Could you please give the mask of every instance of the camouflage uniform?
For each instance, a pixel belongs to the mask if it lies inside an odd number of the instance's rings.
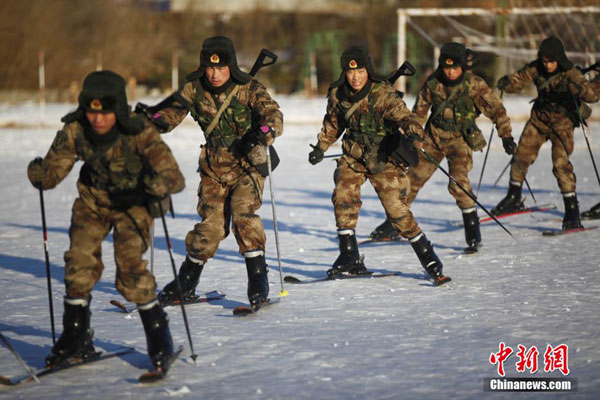
[[[498,135],[502,138],[511,138],[511,132],[510,121],[501,100],[486,83],[483,79],[469,71],[464,71],[465,76],[463,80],[456,88],[456,93],[438,117],[432,120],[428,126],[427,133],[430,139],[423,144],[423,149],[439,163],[447,157],[449,172],[467,191],[472,192],[471,184],[468,177],[473,165],[473,149],[465,139],[466,131],[478,130],[475,124],[475,119],[481,111],[498,126]],[[413,110],[424,124],[430,107],[432,114],[436,113],[437,107],[445,101],[453,89],[446,86],[436,78],[435,73],[426,82],[419,93]],[[409,204],[413,202],[418,192],[436,170],[436,166],[427,160],[421,152],[418,166],[410,170],[409,174],[411,185],[411,190],[408,198]],[[450,180],[448,187],[450,194],[454,197],[459,208],[464,209],[475,207],[477,203]],[[462,113],[457,112],[460,106]]]
[[[33,185],[44,190],[53,188],[65,178],[77,160],[84,161],[77,184],[79,196],[74,202],[69,233],[71,244],[64,256],[66,293],[64,303],[63,332],[46,359],[46,365],[56,365],[72,357],[87,357],[95,351],[92,342],[93,332],[90,327],[90,292],[100,278],[104,268],[101,257],[101,244],[112,228],[116,266],[116,289],[129,301],[137,303],[147,336],[149,354],[154,366],[166,369],[173,347],[167,317],[156,299],[156,281],[142,257],[150,241],[149,233],[152,220],[149,207],[161,197],[184,189],[184,179],[172,154],[153,125],[128,112],[124,79],[111,71],[98,71],[87,76],[79,100],[79,108],[63,118],[64,126],[56,135],[46,156],[32,161],[28,168],[28,176]],[[99,134],[92,126],[90,116],[97,113],[110,113],[114,115],[112,130]]]
[[[206,143],[202,148],[199,161],[200,183],[198,191],[198,213],[202,219],[186,236],[187,257],[178,273],[184,296],[193,296],[204,264],[216,253],[219,243],[228,235],[230,222],[241,253],[245,256],[249,279],[248,296],[252,306],[259,307],[260,303],[267,300],[268,291],[267,268],[264,255],[266,238],[261,219],[256,212],[261,207],[265,176],[264,165],[260,166],[255,157],[266,160],[265,145],[270,146],[283,131],[283,117],[278,104],[272,99],[263,85],[258,81],[238,68],[233,43],[227,38],[219,36],[205,40],[200,56],[201,64],[198,70],[187,76],[186,82],[178,92],[173,95],[171,104],[161,108],[155,116],[170,131],[190,113],[205,134]],[[220,87],[213,87],[205,75],[205,69],[228,66],[231,75],[230,79]],[[177,294],[176,282],[172,281],[163,288],[160,298],[166,300],[174,298]]]
[[[469,252],[475,252],[481,241],[481,236],[477,214],[476,201],[464,191],[473,192],[468,176],[473,166],[473,151],[482,150],[486,144],[483,136],[476,124],[476,119],[482,111],[498,126],[498,134],[505,143],[515,146],[511,133],[510,121],[500,98],[494,94],[483,79],[468,70],[467,60],[469,56],[474,57],[474,53],[461,44],[455,43],[446,43],[441,49],[438,68],[427,80],[418,94],[413,110],[425,127],[427,138],[421,147],[439,164],[446,157],[448,161],[449,173],[459,184],[450,179],[448,186],[449,193],[456,199],[456,203],[461,210],[465,228],[465,236]],[[421,151],[418,165],[409,171],[411,188],[407,198],[408,204],[412,204],[419,191],[437,169],[436,163],[431,162]],[[370,235],[376,239],[395,238],[397,234],[386,220]],[[445,76],[454,68],[454,81]],[[427,121],[427,114],[431,107],[431,115]]]
[[[590,85],[593,91],[594,95],[590,98],[590,102],[596,102],[600,100],[600,71],[596,70],[596,76],[590,81]],[[600,203],[595,204],[590,210],[585,211],[581,213],[581,217],[585,219],[596,219],[600,218]]]
[[[156,284],[153,275],[146,269],[147,261],[142,260],[142,254],[148,249],[150,226],[153,220],[146,207],[149,197],[144,191],[143,178],[148,166],[156,173],[166,178],[173,193],[181,191],[184,186],[184,179],[170,150],[153,126],[147,122],[144,130],[136,135],[118,134],[113,143],[103,146],[86,135],[80,122],[75,121],[67,124],[58,132],[43,162],[46,170],[46,176],[41,183],[44,190],[51,189],[61,182],[71,170],[77,159],[84,161],[77,184],[79,195],[73,205],[71,226],[69,232],[71,243],[70,248],[65,254],[65,279],[67,296],[87,298],[93,287],[100,278],[104,268],[101,258],[101,243],[113,227],[115,258],[117,268],[116,287],[126,300],[138,303],[146,303],[156,298]]]
[[[214,118],[218,109],[233,89],[237,89],[237,93],[220,119],[216,129],[206,138],[206,143],[202,148],[199,161],[199,168],[201,179],[198,191],[199,200],[197,210],[202,219],[186,237],[186,248],[189,255],[198,260],[207,261],[216,253],[219,242],[227,236],[229,221],[231,216],[233,232],[238,243],[240,253],[258,249],[264,250],[266,240],[263,225],[256,211],[262,206],[262,195],[265,179],[236,147],[241,137],[252,129],[252,118],[257,116],[259,125],[266,125],[273,128],[274,136],[279,136],[282,132],[282,114],[277,103],[271,98],[263,85],[254,79],[243,85],[235,84],[225,91],[216,96],[203,89],[199,79],[185,83],[179,92],[181,96],[191,107],[187,108],[178,103],[173,106],[160,111],[161,119],[169,124],[169,131],[177,126],[189,112],[204,131]],[[275,137],[270,136],[267,143],[272,144]]]
[[[321,161],[326,150],[345,132],[342,143],[343,155],[338,161],[334,176],[335,187],[332,198],[338,232],[340,254],[328,272],[331,277],[344,273],[368,273],[359,254],[354,232],[361,206],[360,193],[361,187],[368,179],[373,186],[394,228],[410,241],[422,265],[438,285],[450,279],[442,275],[443,265],[435,253],[432,246],[420,229],[411,212],[407,201],[410,185],[406,172],[410,163],[406,161],[403,137],[410,136],[422,137],[424,132],[416,117],[406,106],[400,93],[396,91],[380,76],[373,71],[371,59],[366,49],[355,46],[345,50],[341,57],[342,76],[330,86],[327,108],[322,128],[317,137],[318,141],[309,155],[309,162],[315,164]],[[368,74],[368,78],[362,88],[354,90],[349,82],[350,76],[365,76],[365,69]]]
[[[551,37],[543,40],[538,53],[538,58],[511,75],[501,78],[497,86],[508,93],[518,93],[531,83],[535,84],[538,94],[531,111],[531,115],[525,126],[513,159],[510,176],[510,183],[507,196],[491,211],[498,214],[525,207],[521,198],[521,188],[529,167],[536,160],[540,147],[549,139],[552,144],[553,173],[556,178],[565,203],[565,215],[563,221],[563,230],[581,227],[576,191],[576,178],[569,158],[574,148],[574,128],[580,125],[581,118],[586,119],[589,108],[585,103],[597,100],[593,87],[573,65],[566,55],[562,42],[557,38]],[[557,62],[557,68],[552,73],[548,73],[543,60]]]
[[[582,87],[579,97],[582,101],[593,102],[595,94],[592,87],[579,71],[574,68],[561,72],[548,79],[540,68],[538,62],[533,62],[509,76],[510,84],[503,90],[508,93],[517,93],[523,90],[529,84],[534,83],[538,91],[538,96],[535,101],[532,109],[530,118],[527,122],[520,139],[515,155],[515,161],[511,168],[511,181],[522,184],[529,167],[536,159],[540,148],[546,141],[550,140],[552,144],[552,150],[553,172],[558,182],[561,193],[575,192],[576,186],[576,179],[569,157],[573,151],[574,139],[574,127],[579,126],[577,111],[570,105],[573,96],[569,91],[568,85],[572,82]]]
[[[385,82],[373,83],[367,97],[350,117],[349,121],[344,121],[344,114],[353,104],[345,100],[339,101],[336,87],[330,93],[322,130],[318,135],[317,147],[324,152],[346,131],[342,145],[344,155],[337,162],[337,168],[334,175],[335,187],[332,198],[338,230],[355,229],[362,203],[360,199],[360,188],[368,178],[375,189],[388,217],[394,226],[405,237],[409,238],[419,234],[420,230],[408,206],[409,184],[405,165],[399,165],[381,157],[384,148],[380,148],[380,144],[386,135],[391,134],[384,128],[384,120],[393,121],[416,130],[420,130],[420,125],[395,90]]]

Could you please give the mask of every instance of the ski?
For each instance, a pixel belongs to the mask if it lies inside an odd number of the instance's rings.
[[[89,357],[85,358],[75,358],[67,360],[60,364],[50,367],[45,367],[34,372],[34,374],[37,378],[67,369],[107,359],[134,352],[134,347],[123,347],[116,350],[108,352],[104,352],[100,351],[95,353]],[[33,381],[33,378],[29,373],[11,378],[0,376],[0,383],[9,386],[15,386],[24,383]]]
[[[282,300],[280,299],[268,299],[267,302],[262,303],[258,308],[253,307],[249,305],[247,306],[239,306],[233,309],[233,315],[242,317],[250,315],[255,314],[262,309],[278,303]]]
[[[598,213],[592,214],[588,212],[582,212],[580,216],[581,220],[591,220],[600,219],[600,215],[596,214]]]
[[[566,230],[555,229],[553,230],[546,230],[542,232],[543,237],[544,236],[557,236],[574,233],[591,230],[598,228],[598,226],[594,226],[590,227],[585,227]]]
[[[545,204],[543,205],[538,205],[526,208],[526,209],[518,211],[497,215],[495,215],[496,219],[499,219],[523,214],[527,214],[535,212],[542,212],[554,210],[558,207],[553,204]],[[480,218],[480,223],[488,222],[493,220],[490,216]]]
[[[391,273],[376,273],[354,274],[339,274],[322,278],[313,279],[309,280],[303,280],[293,276],[285,276],[284,279],[285,282],[293,284],[308,284],[312,283],[330,281],[363,278],[361,279],[376,278],[381,278],[395,276],[401,276],[401,273],[393,272]]]
[[[383,239],[373,238],[369,238],[358,242],[358,245],[361,245],[373,243],[391,243],[404,242],[408,240],[402,237],[398,237],[396,238],[387,238]]]
[[[320,282],[332,281],[337,280],[358,279],[381,278],[396,276],[402,276],[402,273],[396,272],[391,273],[378,273],[356,274],[339,274],[331,277],[327,277],[308,280],[303,280],[293,276],[285,276],[284,281],[291,284],[308,284]],[[448,276],[442,276],[433,280],[434,286],[440,286],[453,280]]]
[[[202,303],[204,303],[222,299],[226,297],[225,294],[217,290],[205,293],[204,295],[195,295],[191,297],[184,299],[184,305]],[[133,304],[127,304],[115,299],[110,300],[110,304],[116,307],[121,311],[125,313],[131,313],[137,310],[137,305]],[[177,300],[175,301],[161,302],[162,307],[176,306],[180,305],[181,301]]]
[[[162,380],[166,377],[169,370],[172,365],[182,352],[183,350],[183,346],[179,346],[177,350],[171,356],[166,364],[160,367],[146,372],[140,375],[138,379],[139,383],[151,383],[156,382]]]
[[[496,219],[500,219],[514,216],[518,215],[527,214],[538,212],[542,212],[551,211],[557,209],[557,206],[553,204],[546,204],[534,206],[518,211],[498,215],[494,215]],[[487,216],[479,218],[479,222],[482,223],[493,221],[491,217]],[[457,227],[463,227],[463,221],[451,221],[450,224]]]
[[[451,277],[442,275],[434,279],[433,282],[434,286],[440,286],[452,281]]]

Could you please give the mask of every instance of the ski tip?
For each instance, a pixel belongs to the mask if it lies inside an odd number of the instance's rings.
[[[233,309],[233,315],[238,316],[246,316],[252,314],[253,314],[257,311],[252,308],[253,307],[247,306],[239,306]]]
[[[301,280],[293,276],[285,276],[284,279],[285,282],[290,283],[300,283],[301,281]]]
[[[4,376],[0,376],[0,384],[7,386],[14,386],[15,384],[11,379]]]
[[[128,312],[130,312],[129,311],[125,305],[121,302],[115,299],[111,299],[113,300],[110,300],[110,304],[118,308],[123,311]]]
[[[149,371],[139,376],[138,381],[141,383],[153,383],[164,379],[166,375],[165,374],[162,370],[157,370],[153,371]]]
[[[441,286],[453,280],[448,276],[439,276],[441,277],[437,277],[434,282],[434,286],[437,286],[435,287]]]

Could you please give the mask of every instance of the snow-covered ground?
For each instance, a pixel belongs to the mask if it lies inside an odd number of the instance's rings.
[[[246,302],[246,271],[233,236],[223,241],[215,258],[207,264],[198,289],[203,292],[219,289],[227,294],[226,300],[186,307],[198,362],[193,364],[180,310],[168,308],[174,340],[186,348],[164,383],[141,386],[135,378],[149,366],[142,324],[137,314],[127,315],[117,312],[108,300],[121,297],[114,287],[115,268],[110,235],[103,245],[106,270],[93,293],[92,321],[97,349],[110,350],[122,345],[135,346],[136,353],[45,377],[41,383],[0,390],[0,398],[47,399],[118,398],[162,398],[172,395],[197,399],[422,399],[539,398],[540,393],[484,393],[482,379],[497,377],[497,367],[489,362],[490,354],[498,352],[500,341],[517,351],[519,345],[540,350],[538,373],[517,372],[515,353],[504,364],[507,377],[563,377],[559,371],[543,372],[545,346],[568,345],[569,377],[577,379],[578,392],[544,394],[544,398],[596,398],[600,392],[600,321],[598,310],[600,298],[599,229],[555,238],[542,237],[541,230],[560,227],[563,203],[551,170],[550,145],[546,143],[528,176],[538,203],[555,203],[559,210],[503,219],[516,241],[491,222],[481,227],[485,247],[480,255],[463,256],[464,231],[451,223],[462,218],[448,191],[446,177],[438,170],[419,195],[412,210],[436,249],[453,281],[439,289],[430,285],[408,243],[362,246],[367,266],[376,272],[402,272],[400,277],[323,282],[307,285],[285,285],[290,294],[280,303],[249,318],[232,317],[231,309]],[[60,118],[73,106],[61,104],[47,106],[48,128],[35,128],[41,112],[35,105],[0,106],[0,122],[12,121],[28,129],[0,129],[1,204],[0,211],[0,329],[31,367],[40,368],[52,345],[38,194],[26,179],[26,163],[48,149]],[[282,161],[274,177],[283,272],[308,279],[322,276],[338,254],[331,196],[335,163],[329,159],[314,167],[307,162],[308,144],[314,142],[325,106],[324,99],[309,100],[278,96],[288,124],[276,145]],[[203,141],[201,131],[188,121],[163,139],[171,146],[187,179],[187,189],[174,197],[176,219],[167,220],[178,267],[185,255],[185,235],[196,221],[197,148]],[[62,330],[63,252],[68,248],[68,230],[79,165],[59,187],[45,193],[54,307],[58,334]],[[580,205],[583,211],[600,201],[600,190],[583,136],[578,129],[573,162],[577,174]],[[508,180],[506,174],[497,188],[491,186],[509,159],[495,136],[479,198],[490,209],[504,196]],[[384,212],[370,184],[364,186],[357,236],[364,238],[384,219]],[[280,287],[268,185],[261,213],[267,233],[272,297],[277,297]],[[160,288],[173,277],[161,226],[156,229],[155,273]],[[3,345],[0,349],[0,375],[13,376],[24,372],[14,357]],[[507,97],[509,111],[524,114],[528,108],[527,99]],[[471,181],[477,183],[484,155],[477,152]],[[600,159],[596,137],[600,124],[591,125],[594,155]],[[491,125],[483,117],[479,123],[487,139]],[[521,133],[523,121],[513,123],[516,136]],[[600,225],[600,221],[589,221],[586,226]],[[341,152],[338,144],[328,154]]]

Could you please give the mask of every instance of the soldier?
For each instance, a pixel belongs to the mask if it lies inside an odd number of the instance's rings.
[[[574,147],[574,128],[580,125],[581,121],[589,116],[590,108],[582,101],[593,101],[594,95],[591,85],[573,65],[566,55],[563,43],[557,37],[550,37],[542,41],[538,53],[538,58],[511,75],[500,78],[497,85],[498,89],[511,93],[518,93],[531,83],[535,84],[538,94],[531,111],[531,115],[525,126],[514,155],[510,176],[510,183],[506,197],[500,201],[492,212],[497,215],[524,209],[524,204],[521,194],[522,184],[529,167],[536,160],[540,147],[549,139],[552,144],[553,173],[557,180],[565,205],[565,212],[562,226],[563,230],[575,229],[581,227],[578,203],[576,193],[576,179],[569,157]]]
[[[438,68],[429,76],[418,95],[413,110],[425,125],[425,130],[430,139],[423,144],[425,151],[439,163],[446,157],[448,161],[449,173],[468,191],[473,192],[468,176],[473,166],[473,151],[483,150],[486,142],[475,122],[481,111],[496,124],[506,153],[510,155],[517,146],[511,135],[510,121],[501,100],[488,86],[483,79],[470,71],[467,59],[470,52],[460,43],[446,43],[441,49]],[[481,236],[475,201],[450,180],[448,187],[450,194],[455,198],[457,206],[461,209],[464,223],[467,252],[476,252],[481,243]],[[427,160],[424,154],[420,153],[418,166],[410,170],[409,175],[411,186],[407,199],[409,206],[413,202],[419,191],[436,170],[436,165]],[[398,234],[387,220],[372,233],[372,238],[396,240]],[[431,107],[431,114],[426,123],[427,113]]]
[[[248,276],[248,297],[252,307],[257,308],[268,299],[269,288],[265,258],[265,233],[260,217],[255,213],[261,206],[266,172],[263,164],[266,159],[265,145],[271,145],[276,137],[282,134],[283,118],[278,105],[270,96],[263,85],[250,75],[241,71],[237,64],[234,45],[230,39],[220,36],[205,39],[201,50],[199,68],[186,77],[186,82],[173,97],[173,102],[160,110],[153,118],[167,125],[168,132],[180,123],[189,112],[204,132],[206,143],[201,149],[199,170],[201,179],[198,191],[199,200],[197,210],[202,219],[186,236],[187,256],[178,273],[184,297],[193,296],[205,263],[216,253],[219,243],[228,235],[230,219],[240,252],[245,258]],[[177,285],[173,280],[163,288],[158,298],[166,301],[177,297]]]
[[[329,277],[334,278],[343,273],[361,274],[368,273],[359,254],[355,233],[355,229],[361,205],[360,188],[367,178],[375,189],[392,224],[404,237],[408,238],[422,265],[438,285],[451,280],[442,274],[442,263],[435,253],[431,244],[416,222],[408,206],[409,182],[406,172],[409,163],[401,156],[405,148],[390,145],[401,135],[423,136],[424,132],[415,115],[409,111],[400,96],[384,79],[375,73],[367,50],[361,47],[353,46],[345,50],[341,57],[342,74],[338,80],[330,85],[327,109],[317,143],[309,155],[309,162],[314,165],[323,160],[325,151],[346,131],[342,141],[343,155],[338,161],[334,175],[335,187],[332,198],[338,234],[340,255],[327,272]],[[398,128],[398,124],[404,129],[402,133]]]
[[[591,80],[591,87],[593,88],[594,94],[593,98],[590,99],[590,102],[597,102],[600,98],[600,62],[598,62],[592,67],[596,72],[595,78]],[[590,210],[582,212],[580,216],[584,219],[600,219],[600,203],[595,204]]]
[[[173,352],[173,345],[166,314],[157,300],[155,279],[141,256],[148,247],[152,217],[148,208],[152,203],[184,189],[184,179],[170,150],[154,127],[129,112],[125,91],[125,80],[112,71],[92,72],[85,78],[77,110],[61,118],[65,125],[57,134],[46,156],[32,161],[28,167],[28,177],[33,185],[44,190],[53,188],[65,178],[78,158],[84,161],[77,184],[79,196],[73,204],[70,231],[70,248],[64,254],[66,294],[64,301],[63,332],[46,359],[46,365],[53,366],[73,357],[88,357],[94,353],[93,331],[90,327],[90,305],[92,288],[99,280],[104,268],[101,258],[101,243],[113,228],[116,267],[116,287],[126,300],[137,303],[146,335],[149,355],[153,364],[158,368],[167,369]]]

